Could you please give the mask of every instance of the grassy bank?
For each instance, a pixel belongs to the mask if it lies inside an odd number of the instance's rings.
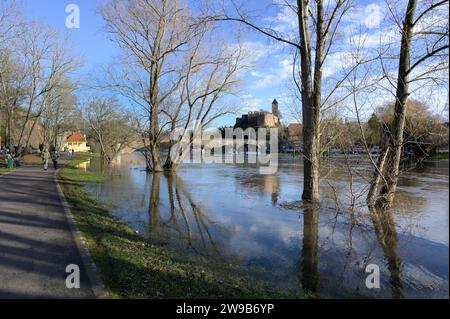
[[[67,182],[78,183],[84,183],[88,182],[92,183],[97,182],[104,182],[104,176],[78,167],[92,158],[97,156],[96,154],[88,153],[77,153],[69,162],[64,168],[59,171],[58,177],[62,180]]]
[[[449,153],[440,153],[432,155],[429,159],[434,161],[445,160],[449,160]]]
[[[11,169],[4,167],[0,167],[0,175],[2,175],[10,172],[14,170],[15,169]]]
[[[22,157],[23,163],[23,164],[28,165],[35,165],[39,164],[40,165],[42,164],[42,160],[40,154],[35,153],[33,154],[26,154]]]
[[[86,239],[88,247],[98,268],[100,269],[103,281],[111,296],[117,298],[267,298],[298,297],[287,292],[274,289],[264,282],[255,280],[246,275],[243,271],[233,264],[225,263],[211,265],[211,262],[201,257],[193,257],[174,250],[168,247],[151,241],[136,233],[131,227],[109,214],[106,208],[95,200],[79,185],[80,181],[89,181],[93,178],[91,174],[75,167],[82,159],[82,155],[78,154],[59,174],[61,186],[80,230]]]

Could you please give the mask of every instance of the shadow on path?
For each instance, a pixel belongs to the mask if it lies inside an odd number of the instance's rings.
[[[54,170],[43,171],[40,167],[30,167],[19,168],[12,173],[0,177],[0,298],[95,298],[89,281],[60,199],[54,179]],[[65,271],[68,264],[77,264],[80,268],[80,289],[68,289],[65,283],[67,274]]]

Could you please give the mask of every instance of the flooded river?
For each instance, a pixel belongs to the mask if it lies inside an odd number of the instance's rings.
[[[369,165],[354,159],[350,165],[331,163],[324,165],[321,206],[317,209],[302,207],[300,200],[302,189],[302,167],[300,159],[285,155],[280,158],[278,173],[271,175],[260,175],[257,166],[250,164],[183,164],[176,176],[152,175],[145,172],[143,158],[137,154],[121,156],[110,168],[106,169],[94,161],[87,166],[91,170],[103,170],[109,178],[105,184],[86,185],[86,189],[100,201],[108,206],[113,214],[125,221],[141,233],[166,245],[216,260],[239,263],[259,278],[267,280],[276,286],[287,288],[295,293],[305,289],[311,291],[324,298],[378,297],[383,298],[448,298],[449,228],[449,177],[448,162],[433,163],[419,171],[407,171],[401,178],[394,206],[390,213],[370,213],[363,204],[367,177],[373,171]],[[380,288],[368,289],[365,284],[368,274],[364,271],[369,264],[376,264],[380,270]]]

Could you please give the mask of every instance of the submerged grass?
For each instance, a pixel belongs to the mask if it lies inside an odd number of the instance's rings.
[[[307,296],[294,295],[287,291],[275,288],[266,282],[254,279],[247,275],[238,266],[228,263],[213,264],[204,258],[190,256],[174,249],[157,243],[138,234],[125,223],[111,215],[105,207],[90,196],[81,186],[78,182],[85,182],[92,179],[91,173],[76,168],[77,163],[82,162],[82,155],[78,154],[68,165],[59,172],[60,183],[78,226],[87,241],[87,245],[97,266],[100,270],[103,281],[111,297],[116,298],[270,298],[303,297]]]

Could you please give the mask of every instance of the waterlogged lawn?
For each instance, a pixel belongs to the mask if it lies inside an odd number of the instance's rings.
[[[159,243],[143,237],[126,224],[109,214],[106,208],[92,198],[77,182],[99,181],[89,172],[76,168],[76,164],[87,159],[79,153],[59,174],[60,182],[77,224],[86,239],[88,247],[97,266],[100,270],[103,281],[111,297],[116,298],[266,298],[305,297],[292,295],[285,291],[275,289],[266,282],[253,279],[233,263],[220,262],[215,264],[203,257],[196,257],[173,250]]]
[[[85,170],[78,167],[81,163],[83,163],[98,155],[90,153],[76,153],[73,159],[71,159],[67,165],[59,171],[59,177],[68,182],[80,183],[91,182],[102,182],[106,179],[100,174]]]

